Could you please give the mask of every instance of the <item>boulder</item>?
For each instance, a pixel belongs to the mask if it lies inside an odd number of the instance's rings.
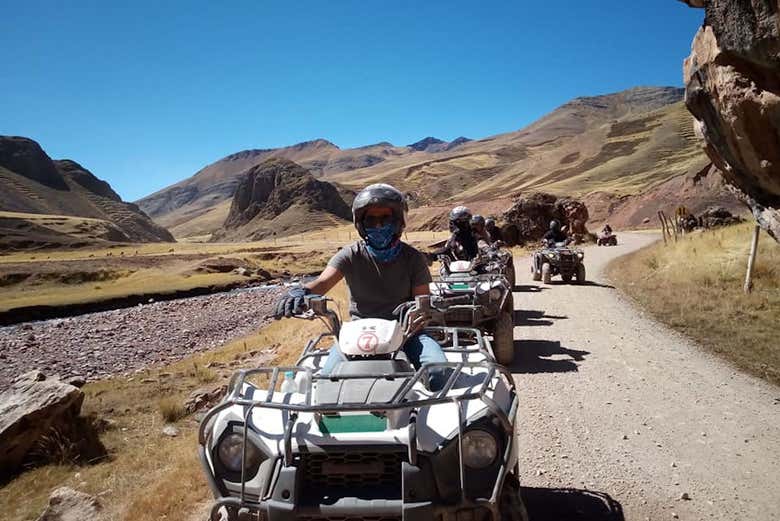
[[[742,222],[742,218],[735,216],[727,209],[720,207],[715,207],[706,209],[699,217],[699,220],[704,228],[708,228],[732,225]]]
[[[32,371],[19,377],[5,390],[0,393],[0,480],[4,480],[14,475],[24,463],[75,461],[94,461],[106,455],[105,449],[99,441],[91,423],[79,415],[84,396],[80,389],[54,378],[48,378],[39,371]]]
[[[185,410],[190,414],[200,410],[210,408],[220,401],[227,391],[227,386],[223,384],[214,386],[201,388],[194,391],[190,394],[184,405]]]
[[[37,521],[99,521],[103,519],[102,510],[102,506],[97,498],[75,490],[68,487],[61,487],[54,490],[49,499],[49,504],[42,514],[38,517]]]
[[[521,244],[540,240],[549,227],[550,220],[555,219],[568,228],[570,234],[577,240],[583,240],[590,235],[586,227],[589,216],[588,210],[584,203],[575,199],[567,198],[559,198],[551,194],[539,192],[517,198],[509,209],[502,214],[501,220],[505,223],[502,227],[502,235],[511,244]]]
[[[690,56],[684,61],[685,103],[695,119],[696,132],[705,140],[705,151],[722,173],[723,177],[751,209],[758,223],[780,242],[780,18],[776,2],[752,0],[682,0],[693,7],[705,7],[705,21],[693,40]]]

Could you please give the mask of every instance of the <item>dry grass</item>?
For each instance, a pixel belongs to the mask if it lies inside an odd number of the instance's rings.
[[[665,247],[662,243],[657,243],[632,255],[618,259],[610,267],[610,275],[617,285],[663,322],[693,338],[704,346],[749,372],[780,385],[780,349],[776,330],[780,313],[780,246],[763,232],[754,273],[754,291],[747,295],[742,291],[753,224],[745,224],[724,229],[686,236],[683,240]]]
[[[225,382],[236,368],[252,363],[251,359],[263,352],[273,365],[293,365],[308,339],[323,331],[321,322],[289,319],[271,323],[255,334],[167,366],[156,367],[131,377],[120,377],[87,384],[84,388],[85,395],[84,413],[112,419],[117,425],[100,436],[111,455],[108,460],[92,466],[50,465],[28,471],[0,488],[0,512],[10,520],[34,521],[46,505],[48,496],[55,487],[66,485],[101,497],[110,519],[131,521],[186,520],[192,507],[211,498],[197,456],[197,423],[183,413],[182,405],[189,393],[208,382],[212,385]],[[342,282],[331,293],[342,316],[346,316],[346,287]],[[162,426],[175,421],[182,434],[174,439],[161,435]]]

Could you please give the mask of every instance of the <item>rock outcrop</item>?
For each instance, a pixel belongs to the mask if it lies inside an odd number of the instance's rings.
[[[307,230],[316,227],[316,223],[310,220],[313,215],[324,217],[330,216],[346,220],[351,219],[351,211],[340,195],[338,189],[332,184],[315,179],[308,170],[289,160],[274,158],[249,169],[241,180],[234,195],[230,210],[224,225],[226,231],[218,232],[214,235],[213,240],[235,240],[245,238],[258,239],[268,235],[290,233]],[[287,219],[277,220],[284,213]],[[229,233],[236,230],[240,233]]]
[[[32,371],[17,378],[9,388],[0,393],[0,482],[15,474],[24,463],[55,461],[61,462],[94,461],[104,456],[106,452],[90,424],[79,415],[85,394],[78,388],[54,378],[48,378],[39,371]]]
[[[511,244],[521,244],[540,240],[549,227],[550,220],[555,219],[568,228],[569,232],[575,240],[581,241],[590,235],[586,227],[589,216],[587,207],[580,201],[569,198],[559,198],[551,194],[539,192],[517,198],[509,209],[502,214],[501,221],[505,223],[502,227],[502,234]]]
[[[101,504],[96,497],[80,492],[68,487],[61,487],[54,490],[49,498],[49,504],[42,514],[38,517],[37,521],[100,521],[103,517],[102,513],[103,509]]]
[[[704,7],[706,11],[705,21],[693,40],[690,56],[685,60],[683,74],[686,87],[686,105],[695,118],[697,131],[706,141],[705,151],[722,173],[725,180],[733,186],[751,209],[759,224],[780,242],[780,16],[776,0],[681,0],[693,7]]]

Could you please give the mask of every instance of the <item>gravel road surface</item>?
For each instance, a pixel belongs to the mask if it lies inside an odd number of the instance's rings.
[[[780,520],[780,389],[739,371],[636,309],[606,279],[603,271],[609,260],[653,242],[655,235],[621,233],[619,247],[585,247],[588,285],[566,285],[554,279],[550,286],[531,281],[528,257],[516,260],[518,290],[515,294],[515,342],[518,354],[512,369],[522,397],[518,419],[523,491],[532,521],[574,519],[594,521],[631,520]]]

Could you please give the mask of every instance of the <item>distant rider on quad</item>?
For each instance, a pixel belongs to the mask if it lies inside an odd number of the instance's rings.
[[[349,313],[353,319],[372,318],[395,320],[393,312],[400,304],[412,300],[416,296],[429,294],[429,284],[432,280],[425,258],[421,252],[400,240],[406,224],[407,203],[403,194],[388,184],[373,184],[362,190],[355,198],[352,207],[353,223],[362,239],[346,246],[333,256],[317,279],[300,287],[294,287],[278,301],[275,318],[288,317],[305,311],[307,298],[324,295],[342,279],[346,279],[350,297]],[[416,369],[426,363],[447,361],[439,343],[425,333],[418,333],[407,341],[403,349]],[[330,374],[342,356],[337,349],[331,349],[321,371],[322,375]],[[430,388],[437,391],[444,385],[446,374],[441,370],[430,373]]]
[[[553,219],[549,224],[549,230],[544,235],[542,240],[545,246],[550,247],[554,247],[556,243],[568,243],[569,239],[566,233],[561,228],[560,221]]]
[[[485,222],[485,229],[488,234],[490,238],[490,243],[494,243],[502,240],[502,236],[501,231],[496,225],[494,218],[488,218]]]
[[[472,215],[469,209],[464,206],[459,206],[452,209],[449,214],[449,227],[451,232],[451,236],[443,247],[430,253],[429,256],[434,259],[439,255],[448,255],[454,260],[471,260],[478,256],[479,252],[477,241],[473,234],[471,226]]]
[[[605,225],[602,230],[602,234],[605,236],[607,236],[611,235],[613,231],[609,224],[607,223],[605,223]]]
[[[479,249],[488,248],[492,242],[489,235],[486,230],[484,217],[476,213],[471,219],[470,224],[471,224],[472,234],[477,241]]]

